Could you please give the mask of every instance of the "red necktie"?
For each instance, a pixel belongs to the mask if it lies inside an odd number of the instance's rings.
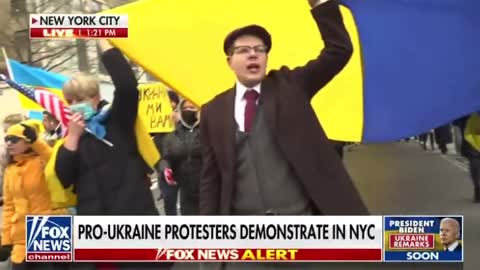
[[[251,89],[245,92],[244,97],[246,100],[244,127],[245,132],[250,132],[251,128],[252,128],[255,117],[256,111],[256,106],[257,106],[256,102],[260,94],[256,91]]]

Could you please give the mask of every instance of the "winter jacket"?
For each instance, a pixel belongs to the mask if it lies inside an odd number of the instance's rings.
[[[106,130],[106,139],[114,145],[110,146],[88,133],[83,134],[80,139],[77,151],[71,151],[62,146],[58,151],[55,163],[55,172],[65,188],[74,185],[74,191],[77,196],[77,209],[78,215],[159,215],[146,178],[151,171],[149,167],[142,157],[138,149],[136,140],[135,125],[137,119],[138,103],[139,94],[137,88],[138,84],[129,64],[118,49],[113,48],[105,52],[102,56],[103,63],[110,75],[115,87],[114,97],[108,118],[104,123]]]
[[[161,166],[172,169],[174,178],[182,190],[182,194],[186,193],[193,198],[198,198],[199,188],[199,183],[202,164],[199,124],[198,122],[192,126],[187,125],[182,118],[177,125],[177,129],[174,132],[166,134],[163,140],[161,149],[162,157]]]
[[[51,154],[51,149],[45,141],[39,139],[32,144],[33,151],[23,155],[15,157],[12,162],[5,168],[3,189],[4,201],[2,235],[2,245],[13,245],[11,256],[14,263],[21,263],[25,258],[25,236],[26,232],[25,215],[44,215],[67,214],[66,209],[61,209],[53,210],[48,188],[45,181],[44,172],[44,167]]]

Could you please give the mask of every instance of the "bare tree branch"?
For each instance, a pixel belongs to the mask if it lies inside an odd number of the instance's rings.
[[[54,13],[56,12],[65,6],[69,3],[70,3],[70,0],[65,0],[67,1],[63,1],[65,2],[53,10],[51,11],[48,12],[50,13]]]
[[[57,67],[62,65],[68,61],[76,56],[76,53],[71,54],[69,57],[68,57],[55,65],[51,67],[45,69],[48,71],[52,70]]]
[[[40,52],[43,48],[44,50],[44,46],[39,46],[39,47],[31,52],[32,56],[33,55],[41,53],[45,53],[44,52]]]
[[[37,63],[45,59],[52,58],[54,58],[58,56],[75,47],[75,45],[69,45],[59,51],[55,52],[57,53],[50,54],[40,58],[33,60],[32,63]]]
[[[53,62],[57,60],[57,58],[55,57],[51,57],[53,58],[49,59],[48,63],[43,66],[46,70]]]
[[[33,13],[39,13],[40,10],[38,9],[48,4],[51,4],[51,1],[47,0],[48,1],[45,1],[39,4],[35,7],[35,12]]]

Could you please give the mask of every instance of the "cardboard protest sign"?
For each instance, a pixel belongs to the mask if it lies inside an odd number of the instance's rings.
[[[138,86],[139,94],[139,103],[138,114],[142,119],[149,133],[161,133],[173,131],[175,127],[171,117],[172,110],[166,86],[160,83],[154,83],[150,84],[142,84]]]

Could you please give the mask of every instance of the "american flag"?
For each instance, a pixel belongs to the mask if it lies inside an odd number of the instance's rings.
[[[70,114],[70,110],[57,95],[45,89],[39,88],[35,89],[27,87],[9,79],[1,73],[0,75],[0,79],[6,82],[10,86],[15,89],[22,94],[33,101],[38,104],[55,117],[60,123],[62,127],[62,136],[66,135]]]

